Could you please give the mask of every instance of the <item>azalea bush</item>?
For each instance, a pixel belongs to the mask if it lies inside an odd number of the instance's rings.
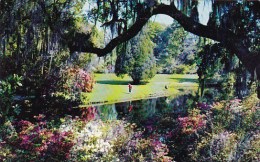
[[[73,131],[76,137],[75,140],[75,145],[72,147],[71,152],[72,161],[88,161],[92,160],[99,161],[129,161],[127,160],[136,161],[145,161],[143,160],[159,161],[163,160],[171,161],[171,157],[167,157],[168,149],[166,145],[159,140],[159,135],[153,138],[146,138],[143,131],[134,131],[136,124],[131,124],[124,121],[123,120],[103,121],[99,119],[97,111],[94,107],[89,107],[89,108],[82,110],[81,121],[86,123],[81,129],[77,129],[75,125],[78,120],[73,119],[71,123],[66,123],[66,126],[62,126],[65,130],[69,129]]]
[[[96,108],[92,106],[88,106],[90,107],[82,107],[80,108],[81,114],[81,118],[87,121],[89,121],[95,119],[97,116],[98,118],[98,113]]]
[[[45,160],[56,161],[65,160],[69,158],[69,153],[70,149],[73,145],[73,139],[74,137],[72,131],[63,131],[63,132],[53,129],[48,128],[44,119],[44,115],[35,116],[37,122],[35,123],[26,120],[22,120],[17,122],[7,124],[9,129],[3,129],[4,133],[9,132],[9,137],[8,135],[2,136],[1,140],[3,140],[2,146],[3,150],[9,149],[10,155],[3,153],[0,157],[1,160],[11,160],[18,161],[21,159],[25,159],[29,161],[40,161],[38,160],[47,161]]]
[[[167,156],[169,150],[166,144],[162,141],[160,141],[160,134],[157,133],[152,136],[147,137],[145,132],[141,130],[136,131],[138,125],[129,123],[123,120],[112,120],[102,121],[95,107],[89,107],[81,110],[81,115],[73,117],[69,115],[57,121],[48,121],[43,114],[34,117],[34,121],[22,120],[11,122],[7,122],[1,127],[0,140],[0,160],[19,161],[19,159],[25,159],[29,161],[95,161],[129,161],[127,160],[140,161],[146,160],[155,161],[172,161],[172,158]]]
[[[260,136],[259,124],[260,114],[259,108],[260,104],[259,100],[255,93],[242,100],[238,99],[231,99],[233,100],[215,102],[211,107],[210,114],[208,120],[211,124],[211,128],[206,130],[206,134],[203,135],[197,142],[196,148],[192,154],[192,159],[197,160],[199,159],[203,161],[211,160],[216,161],[259,161],[259,150]]]
[[[165,144],[158,139],[150,138],[146,138],[136,137],[127,142],[127,143],[121,151],[120,157],[122,161],[158,161],[158,162],[162,161],[169,162],[173,160],[173,158],[168,156],[167,157],[169,150],[166,144]]]
[[[195,132],[197,132],[197,130],[199,130],[205,127],[206,125],[206,123],[205,116],[195,112],[197,111],[195,110],[193,110],[192,113],[185,117],[178,117],[179,125],[179,126],[184,134],[191,134]]]
[[[61,72],[62,80],[61,78],[60,84],[61,90],[60,88],[60,93],[55,93],[58,95],[63,95],[68,97],[66,98],[77,98],[74,96],[79,96],[81,92],[92,92],[95,83],[94,76],[90,73],[81,68],[67,68]]]

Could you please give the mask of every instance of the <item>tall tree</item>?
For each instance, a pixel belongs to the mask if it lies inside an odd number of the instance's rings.
[[[154,45],[151,39],[152,35],[150,34],[154,31],[150,28],[148,27],[145,29],[139,34],[128,42],[123,48],[119,48],[116,62],[115,71],[117,75],[128,74],[133,80],[134,84],[139,84],[141,80],[142,81],[146,81],[150,79],[155,76],[156,72],[156,63],[155,58],[153,53],[153,49]]]

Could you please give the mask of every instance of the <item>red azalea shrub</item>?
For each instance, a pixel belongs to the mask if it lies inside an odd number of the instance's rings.
[[[94,77],[93,75],[80,68],[68,68],[62,72],[63,82],[63,88],[69,93],[74,93],[78,91],[81,92],[92,92],[94,85],[95,82]]]
[[[187,134],[191,134],[204,127],[205,127],[206,123],[205,117],[206,116],[198,114],[200,115],[195,115],[184,117],[178,117],[178,120],[180,128],[182,129],[182,133]]]
[[[28,121],[22,120],[18,122],[14,123],[14,124],[17,129],[17,136],[11,138],[6,142],[13,146],[14,150],[18,156],[17,158],[25,158],[32,161],[41,159],[42,160],[50,159],[52,157],[59,158],[59,160],[64,160],[69,157],[69,151],[73,144],[73,132],[61,132],[52,130],[47,128],[46,123],[43,119],[44,119],[44,115],[34,116],[38,121],[34,124]]]
[[[59,160],[63,161],[70,158],[70,150],[73,146],[74,144],[72,141],[73,137],[73,133],[71,132],[63,132],[55,131],[49,139],[48,144],[48,146],[46,152],[46,157],[49,157],[46,159],[53,160]]]
[[[166,162],[167,160],[167,162],[172,160],[171,158],[167,156],[169,152],[169,150],[166,144],[164,144],[158,139],[151,139],[151,144],[153,156],[154,156],[156,160],[164,161]]]

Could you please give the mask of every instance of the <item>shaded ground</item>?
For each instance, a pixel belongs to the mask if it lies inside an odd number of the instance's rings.
[[[197,83],[197,75],[185,75],[175,74],[171,75],[163,74],[158,74],[151,80],[147,84],[139,85],[134,85],[131,93],[128,92],[128,83],[132,83],[132,79],[126,75],[124,78],[115,77],[117,76],[114,74],[95,74],[95,79],[97,84],[96,84],[92,93],[86,94],[87,98],[85,101],[85,104],[96,103],[100,102],[105,103],[117,102],[124,101],[142,99],[151,97],[171,95],[177,94],[183,92],[183,89],[197,89],[198,84]],[[169,89],[165,89],[165,85],[168,85]],[[181,88],[181,91],[177,90]]]

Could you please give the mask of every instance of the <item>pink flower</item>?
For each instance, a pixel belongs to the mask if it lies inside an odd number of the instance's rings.
[[[38,116],[34,116],[34,118],[38,120],[39,121],[40,121],[45,118],[45,115],[43,114],[39,114]]]

